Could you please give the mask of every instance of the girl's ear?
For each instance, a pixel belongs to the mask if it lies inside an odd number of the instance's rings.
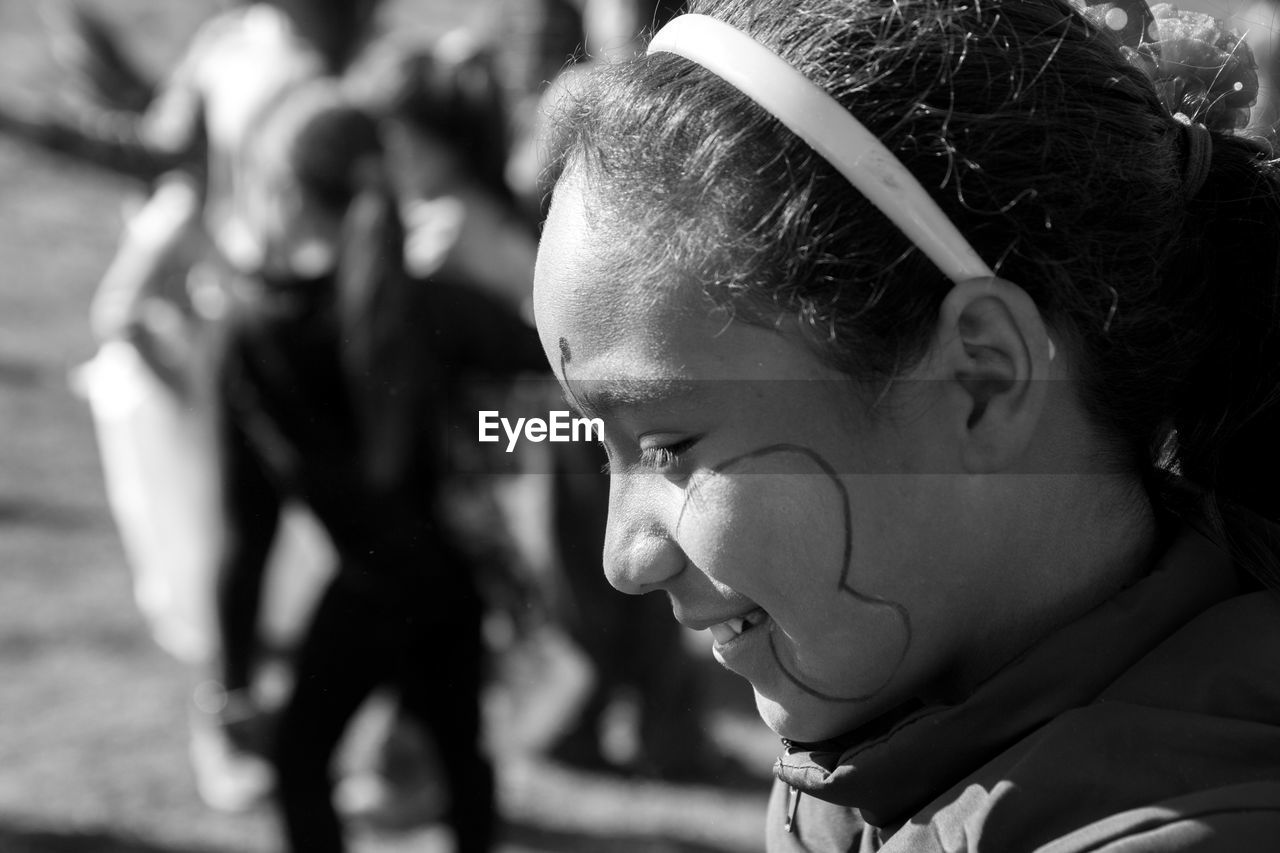
[[[990,473],[1014,468],[1034,436],[1047,400],[1047,383],[1055,349],[1037,306],[1023,289],[1007,280],[994,278],[966,281],[954,286],[941,305],[934,343],[933,369],[935,377],[944,381],[950,421],[959,443],[963,468],[973,473]]]

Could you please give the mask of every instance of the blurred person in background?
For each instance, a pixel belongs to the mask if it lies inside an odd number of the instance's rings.
[[[133,131],[139,144],[157,157],[176,158],[202,176],[202,221],[218,255],[235,259],[247,238],[234,201],[237,177],[236,159],[248,132],[281,95],[304,81],[343,72],[370,34],[378,0],[262,0],[246,3],[236,2],[204,24],[137,121]],[[220,289],[210,286],[201,292],[205,303],[196,309],[210,317],[219,312]]]
[[[225,311],[236,267],[253,267],[256,235],[245,217],[246,177],[240,166],[246,139],[277,102],[308,81],[346,72],[368,42],[378,4],[361,0],[233,2],[199,29],[174,70],[157,86],[104,19],[72,6],[54,34],[57,51],[93,99],[78,113],[15,125],[35,142],[155,182],[155,191],[131,220],[92,305],[92,322],[104,349],[83,376],[98,418],[109,491],[134,572],[138,601],[163,647],[201,669],[214,657],[246,661],[244,648],[220,648],[253,642],[258,664],[272,645],[298,629],[333,558],[324,534],[294,507],[284,515],[272,558],[274,574],[293,576],[267,601],[272,639],[226,628],[259,620],[261,589],[243,590],[243,574],[214,572],[213,557],[219,546],[215,458],[198,409],[207,384],[208,331]],[[418,226],[407,251],[417,273],[435,272],[492,289],[514,304],[528,295],[534,245],[531,227],[509,228],[482,161],[502,163],[505,136],[487,133],[486,117],[501,116],[500,107],[487,101],[473,63],[421,51],[398,64],[402,73],[381,92],[364,91],[397,155],[392,185]],[[209,722],[261,724],[260,703],[249,699],[248,675],[237,670],[230,679],[245,688],[227,691],[216,681],[197,687],[194,714],[191,747],[200,792],[209,804],[224,810],[244,809],[270,790],[271,773],[252,753],[221,737],[223,727]],[[359,781],[380,780],[380,801],[364,785],[364,817],[395,820],[415,791],[395,789],[424,780],[380,778],[387,765],[404,767],[405,726],[399,725],[379,749],[381,767]],[[212,623],[215,582],[222,632]],[[138,403],[120,410],[121,395]],[[372,52],[386,60],[383,42]]]
[[[304,80],[343,72],[369,36],[379,0],[257,0],[253,2],[231,2],[198,29],[173,70],[159,83],[153,82],[104,18],[74,4],[51,6],[53,50],[72,74],[74,86],[89,96],[68,109],[40,111],[0,103],[0,132],[166,187],[165,215],[142,216],[137,227],[127,229],[123,255],[95,299],[92,312],[93,329],[100,339],[151,332],[178,348],[189,347],[196,321],[178,331],[147,329],[148,312],[139,307],[152,297],[178,304],[193,321],[196,314],[217,314],[220,296],[216,288],[195,288],[195,307],[185,286],[171,287],[173,277],[151,274],[185,253],[187,260],[235,254],[244,237],[234,209],[235,156],[247,131],[279,95]],[[191,236],[190,230],[203,230],[213,244],[213,253]],[[172,378],[174,364],[155,364],[160,376]],[[200,211],[194,222],[186,213],[193,203]],[[170,181],[175,172],[188,177]]]
[[[386,144],[396,189],[409,231],[406,248],[408,262],[414,271],[442,269],[446,274],[459,276],[518,309],[526,304],[532,289],[532,272],[536,249],[536,224],[522,214],[503,174],[511,140],[507,103],[492,53],[469,30],[455,30],[429,43],[403,43],[387,37],[373,42],[343,81],[351,98],[378,117]]]
[[[201,670],[223,652],[214,599],[230,595],[215,570],[220,535],[216,449],[202,409],[209,393],[211,330],[226,310],[232,267],[252,251],[250,230],[238,205],[239,159],[247,135],[282,96],[307,81],[343,72],[368,39],[378,4],[375,0],[231,2],[198,29],[172,71],[158,84],[149,78],[107,21],[71,4],[52,20],[55,51],[89,99],[72,112],[35,117],[15,126],[35,142],[152,182],[153,193],[129,219],[116,255],[101,282],[91,307],[91,325],[103,346],[80,376],[94,411],[109,495],[134,576],[136,598],[162,647]],[[209,806],[230,811],[246,808],[267,794],[273,782],[268,765],[225,738],[217,719],[238,713],[218,688],[202,683],[195,692],[191,748],[198,789]],[[272,558],[279,574],[292,577],[271,613],[276,642],[285,642],[304,617],[315,587],[331,569],[333,555],[323,533],[305,512],[292,507],[285,516]]]
[[[488,850],[493,825],[491,769],[479,748],[480,603],[472,571],[440,518],[442,399],[447,379],[468,365],[501,373],[538,363],[529,327],[472,288],[412,280],[403,267],[403,232],[375,120],[345,100],[331,82],[302,87],[272,110],[249,141],[244,158],[242,209],[255,252],[244,255],[218,371],[219,436],[227,528],[220,568],[224,682],[231,705],[248,703],[258,601],[266,556],[284,498],[304,500],[327,530],[339,554],[340,568],[321,598],[294,664],[296,683],[270,740],[290,849],[309,852],[343,849],[338,820],[331,803],[329,766],[334,748],[359,705],[379,683],[396,685],[401,708],[434,734],[451,794],[445,819],[454,831],[459,851]],[[230,735],[252,749],[263,733],[250,712],[229,721]]]

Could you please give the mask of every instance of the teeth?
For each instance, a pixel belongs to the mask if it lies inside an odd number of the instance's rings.
[[[734,617],[724,622],[711,626],[710,630],[716,642],[723,644],[732,640],[742,633],[746,626],[745,620],[740,617]]]
[[[726,643],[736,638],[737,634],[727,623],[720,623],[710,627],[710,631],[715,641],[720,644]]]

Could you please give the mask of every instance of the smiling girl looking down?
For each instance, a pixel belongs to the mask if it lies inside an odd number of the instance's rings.
[[[1280,841],[1280,616],[1277,520],[1280,516],[1280,181],[1266,145],[1239,134],[1257,85],[1234,41],[1168,9],[1109,5],[1086,13],[1055,0],[968,3],[945,0],[699,0],[655,37],[646,57],[595,73],[560,115],[560,175],[540,251],[534,300],[542,343],[572,404],[603,423],[612,479],[604,571],[624,593],[665,592],[682,624],[712,631],[716,659],[751,682],[762,718],[784,739],[767,831],[771,851],[1271,850]],[[1182,72],[1217,61],[1202,83]]]

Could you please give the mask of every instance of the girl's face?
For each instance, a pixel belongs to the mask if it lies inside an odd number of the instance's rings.
[[[938,383],[902,381],[876,399],[822,361],[794,327],[761,328],[730,320],[688,282],[648,287],[631,279],[617,249],[592,229],[584,210],[583,184],[572,177],[561,182],[543,237],[536,276],[535,307],[541,340],[569,400],[589,416],[603,418],[612,477],[604,570],[615,587],[630,593],[667,592],[677,620],[694,629],[711,629],[717,661],[752,682],[761,716],[779,735],[801,741],[819,740],[845,732],[906,699],[939,688],[985,605],[967,546],[964,513],[967,482],[943,440]]]

